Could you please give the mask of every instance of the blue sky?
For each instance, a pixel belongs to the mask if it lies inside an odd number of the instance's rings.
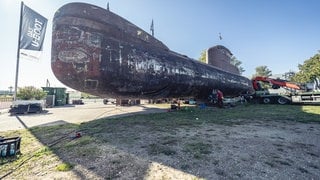
[[[78,2],[85,2],[106,8],[108,1],[110,6],[110,10],[126,19],[148,32],[150,28],[151,20],[154,19],[155,36],[172,50],[198,60],[202,50],[220,44],[226,47],[242,62],[242,66],[245,70],[244,75],[250,77],[254,74],[257,66],[266,65],[275,74],[298,70],[297,66],[317,53],[320,48],[320,25],[319,21],[320,13],[319,9],[320,5],[319,0],[209,0],[163,0],[159,1],[153,0],[78,0]],[[48,25],[42,57],[40,61],[20,60],[19,87],[33,85],[37,87],[45,86],[46,80],[50,81],[51,86],[63,86],[55,77],[51,70],[51,37],[52,21],[55,11],[65,4],[74,1],[68,0],[24,0],[25,4],[48,19]],[[20,6],[20,0],[0,0],[1,31],[0,36],[1,40],[0,47],[1,61],[0,72],[0,90],[8,90],[9,85],[14,87]],[[219,41],[219,32],[223,39]]]

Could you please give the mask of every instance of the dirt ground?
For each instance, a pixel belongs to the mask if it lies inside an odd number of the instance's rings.
[[[104,119],[83,123],[78,126],[62,127],[53,130],[48,127],[34,128],[31,132],[42,144],[48,145],[53,153],[45,156],[40,156],[42,160],[36,163],[27,171],[14,171],[7,179],[132,179],[270,179],[320,179],[320,123],[304,123],[279,119],[262,119],[250,120],[243,118],[227,120],[222,123],[215,123],[203,121],[201,117],[193,116],[193,121],[168,121],[164,119],[172,114],[168,113],[158,113],[149,115],[138,115],[130,119],[123,118],[115,120],[109,119]],[[51,146],[52,142],[59,136],[63,137],[73,129],[81,132],[82,137],[74,139],[66,138]],[[64,172],[53,170],[61,162],[67,163],[73,166],[72,170]],[[150,122],[147,118],[162,119],[157,122]],[[183,114],[177,118],[184,118]]]
[[[143,125],[138,125],[131,128],[125,133],[107,133],[105,139],[113,145],[105,145],[100,148],[104,154],[89,166],[93,168],[100,169],[92,176],[96,178],[109,176],[111,171],[112,176],[109,178],[130,179],[191,179],[195,178],[216,179],[320,179],[320,124],[308,124],[281,122],[261,122],[257,121],[233,126],[205,124],[189,128],[177,128],[169,132],[155,132],[150,134],[152,127],[147,127]],[[113,155],[108,154],[116,149]],[[131,140],[126,138],[131,136]],[[113,168],[117,168],[115,172]]]

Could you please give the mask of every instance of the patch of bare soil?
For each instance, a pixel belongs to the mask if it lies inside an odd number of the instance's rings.
[[[223,178],[228,179],[238,178],[245,179],[320,179],[320,125],[273,121],[268,122],[247,122],[243,124],[231,126],[212,124],[204,124],[193,127],[183,127],[175,128],[170,131],[152,131],[152,127],[145,126],[141,125],[132,127],[127,131],[114,132],[105,134],[107,140],[117,152],[112,155],[106,153],[101,161],[101,167],[111,160],[112,164],[117,166],[116,171],[123,174],[116,174],[112,178],[125,178],[168,179],[191,179],[195,177],[210,179],[219,179]],[[102,178],[110,173],[101,173]],[[107,148],[111,146],[108,145],[102,148]],[[96,164],[92,166],[100,166]]]
[[[267,121],[262,120],[250,121],[238,119],[236,123],[224,124],[207,123],[197,119],[200,123],[194,124],[183,123],[176,126],[156,125],[145,122],[128,124],[120,121],[109,123],[98,123],[79,126],[83,137],[73,140],[67,139],[53,146],[52,149],[56,157],[43,157],[48,159],[47,164],[43,163],[41,170],[32,168],[21,177],[15,171],[9,179],[19,178],[36,179],[50,178],[63,179],[191,179],[208,179],[320,179],[320,123],[303,123],[277,120]],[[62,162],[67,162],[74,166],[72,171],[58,172],[52,167]],[[34,134],[45,144],[49,141],[47,137],[40,136],[35,130]],[[46,135],[50,137],[50,132]]]

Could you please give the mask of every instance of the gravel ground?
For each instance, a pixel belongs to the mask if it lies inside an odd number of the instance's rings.
[[[33,113],[27,114],[20,114],[16,116],[11,116],[8,112],[9,109],[4,109],[0,115],[0,131],[16,130],[29,128],[41,125],[53,125],[69,123],[79,123],[86,122],[101,118],[108,117],[112,117],[127,116],[133,114],[137,114],[158,112],[162,112],[166,111],[165,109],[152,106],[153,105],[129,106],[123,106],[107,105],[103,104],[102,99],[97,101],[87,102],[86,101],[85,105],[69,105],[60,107],[48,108],[44,109],[42,113],[37,114]]]

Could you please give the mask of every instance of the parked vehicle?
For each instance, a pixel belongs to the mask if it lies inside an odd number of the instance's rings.
[[[300,85],[297,83],[285,81],[285,80],[269,78],[270,77],[261,77],[259,76],[252,79],[253,86],[255,90],[254,99],[260,103],[267,104],[271,103],[276,104],[292,104],[290,103],[299,104],[320,104],[320,93],[319,80],[315,80],[311,87],[304,85]],[[262,87],[263,83],[267,83],[271,88],[267,89]]]

